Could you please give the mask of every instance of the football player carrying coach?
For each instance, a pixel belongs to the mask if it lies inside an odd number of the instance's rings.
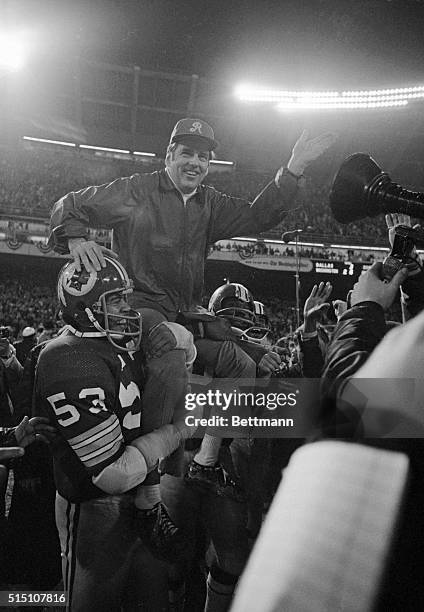
[[[225,238],[261,232],[278,224],[287,212],[294,207],[300,178],[309,163],[321,155],[334,142],[334,136],[329,133],[310,139],[305,131],[294,146],[289,162],[278,170],[274,178],[253,201],[225,195],[201,183],[208,172],[212,151],[218,146],[212,127],[200,119],[185,118],[177,122],[170,137],[163,170],[147,174],[136,174],[99,186],[92,186],[66,195],[57,202],[52,210],[50,242],[59,253],[71,253],[78,269],[99,270],[105,265],[104,248],[88,238],[88,227],[114,229],[114,247],[135,285],[131,306],[141,312],[143,323],[143,337],[149,341],[148,376],[144,390],[143,405],[158,407],[158,413],[169,413],[181,405],[186,388],[187,372],[180,348],[187,330],[177,325],[169,326],[163,322],[175,322],[180,313],[191,312],[201,303],[204,281],[204,266],[208,245]],[[214,362],[206,365],[217,372],[234,359],[234,351],[228,342],[208,352]],[[200,358],[207,359],[198,352]]]

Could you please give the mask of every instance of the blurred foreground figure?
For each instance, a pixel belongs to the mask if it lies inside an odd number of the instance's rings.
[[[408,458],[403,454],[369,448],[355,444],[333,441],[324,441],[304,446],[295,452],[291,459],[240,582],[231,612],[274,612],[278,610],[326,612],[330,610],[348,610],[352,612],[370,612],[374,610],[395,532],[408,475]],[[399,608],[381,608],[385,610]]]

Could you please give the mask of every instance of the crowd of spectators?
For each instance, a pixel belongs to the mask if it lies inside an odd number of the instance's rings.
[[[275,341],[282,337],[294,332],[296,328],[296,305],[294,301],[275,297],[270,298],[265,296],[255,296],[255,298],[264,303],[267,315],[269,320],[272,333]]]
[[[68,151],[53,152],[44,150],[28,151],[18,149],[12,150],[2,148],[0,152],[0,205],[2,211],[39,218],[48,218],[53,203],[67,192],[73,190],[84,187],[88,184],[100,184],[110,181],[119,176],[132,174],[140,169],[140,164],[124,162],[117,160],[99,160],[94,157],[89,157]]]
[[[0,206],[2,211],[12,214],[40,218],[48,218],[52,204],[65,193],[84,187],[89,184],[100,184],[110,181],[119,176],[125,176],[137,172],[152,171],[162,166],[162,162],[158,160],[157,164],[141,165],[140,161],[98,158],[79,151],[61,151],[38,150],[28,151],[20,149],[11,150],[2,148],[0,152]],[[287,224],[305,228],[309,235],[321,236],[333,240],[350,237],[355,238],[366,237],[370,244],[387,240],[384,219],[368,219],[345,225],[336,222],[332,216],[328,202],[330,184],[319,184],[316,179],[305,182],[304,206],[291,213],[280,228],[276,228],[272,233],[276,237],[280,238],[281,232],[287,230]],[[210,173],[205,181],[221,191],[243,197],[254,198],[273,176],[245,169],[238,169],[233,172]]]
[[[0,325],[9,327],[12,341],[19,339],[25,327],[31,327],[37,330],[42,329],[47,321],[55,321],[57,309],[55,290],[52,286],[42,285],[34,281],[29,278],[24,281],[2,276],[0,283]]]

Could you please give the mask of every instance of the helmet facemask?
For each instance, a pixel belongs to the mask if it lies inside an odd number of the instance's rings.
[[[241,306],[228,306],[216,311],[216,316],[222,317],[228,319],[231,325],[232,326],[244,331],[251,327],[254,322],[254,315],[251,310],[244,308],[244,304]]]
[[[270,347],[272,344],[272,339],[270,330],[261,326],[252,326],[244,331],[243,335],[248,341],[256,343],[261,345],[265,347]]]
[[[265,308],[263,303],[258,301],[254,301],[255,311],[255,325],[244,331],[244,336],[250,341],[261,345],[268,348],[272,346],[272,335],[268,318],[265,312]]]
[[[133,291],[133,288],[120,290],[110,290],[101,295],[98,301],[90,308],[84,308],[87,316],[97,330],[105,334],[108,339],[114,347],[120,350],[136,350],[140,347],[142,332],[141,314],[131,308],[123,314],[116,314],[109,311],[107,301],[108,297],[115,295],[124,295],[125,297]],[[125,320],[125,330],[122,331],[113,329],[114,323]],[[128,348],[125,346],[129,341],[131,344]]]

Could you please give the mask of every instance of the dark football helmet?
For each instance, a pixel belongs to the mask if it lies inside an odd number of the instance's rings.
[[[141,323],[141,316],[137,311],[130,309],[121,314],[113,314],[108,311],[107,302],[108,297],[117,294],[127,297],[133,290],[133,285],[124,267],[115,259],[105,256],[106,266],[99,271],[87,272],[84,268],[78,272],[73,261],[66,263],[60,271],[58,279],[58,297],[63,319],[67,324],[73,327],[78,336],[106,336],[116,349],[131,351],[136,350],[140,345],[142,332]],[[113,327],[124,320],[126,324],[125,330],[114,331]],[[130,346],[125,345],[131,340]]]
[[[265,307],[263,303],[258,301],[254,301],[255,317],[255,325],[244,331],[244,335],[251,341],[260,344],[265,347],[271,347],[272,343],[272,334],[268,317],[265,311]]]
[[[208,309],[217,316],[224,317],[230,321],[231,326],[243,331],[251,327],[255,324],[254,302],[252,293],[245,287],[238,283],[228,283],[216,289],[210,299]]]

